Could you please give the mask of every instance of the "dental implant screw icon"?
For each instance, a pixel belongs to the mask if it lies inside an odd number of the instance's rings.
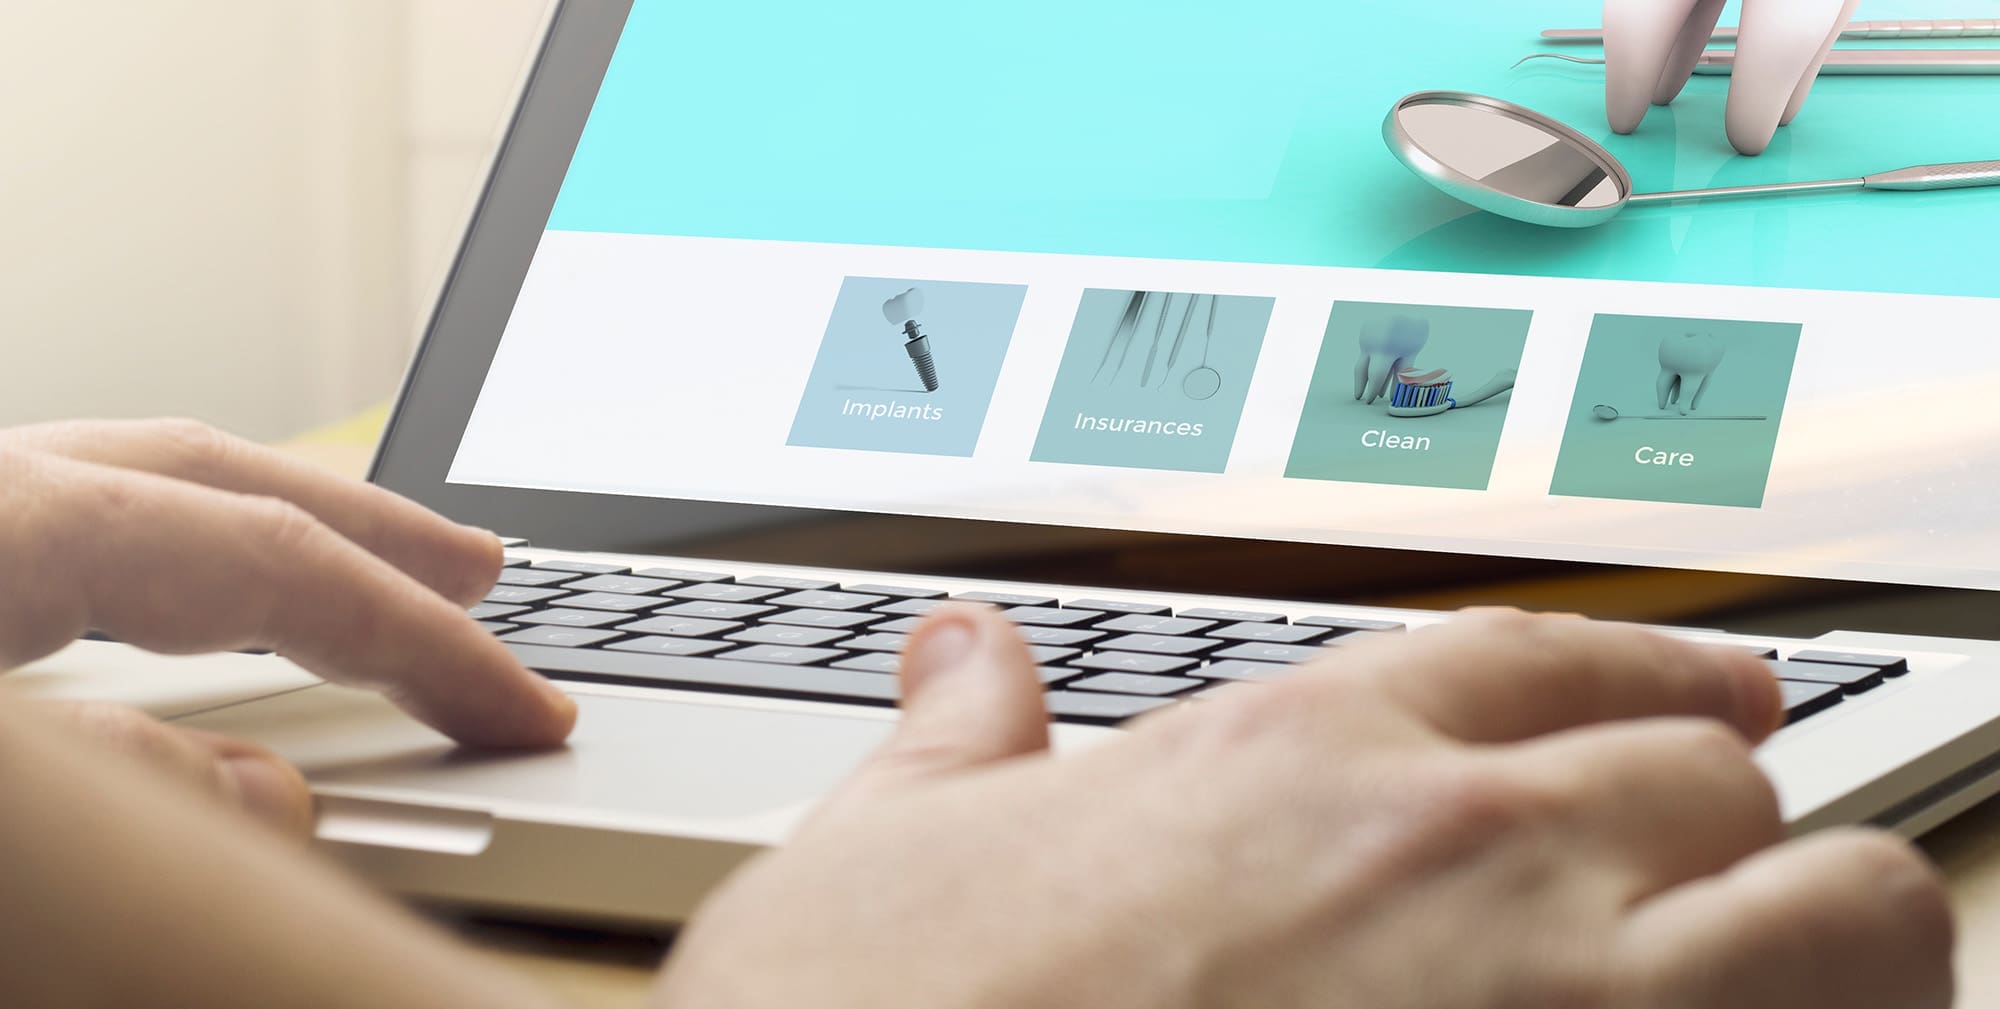
[[[906,340],[904,348],[914,365],[926,392],[935,392],[939,387],[939,379],[927,336],[915,318],[923,312],[924,300],[921,289],[913,287],[883,303],[883,314],[890,323],[899,327]]]

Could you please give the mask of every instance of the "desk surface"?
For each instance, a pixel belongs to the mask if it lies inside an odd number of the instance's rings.
[[[468,942],[587,1009],[620,1009],[642,1006],[662,948],[649,940],[460,920],[447,920]],[[1959,915],[1960,937],[1959,968],[1961,1009],[2000,1009],[2000,800],[1997,796],[1924,837],[1921,844],[1945,874]],[[341,473],[357,474],[363,471],[374,432],[380,429],[379,412],[296,441],[291,447],[300,454]]]

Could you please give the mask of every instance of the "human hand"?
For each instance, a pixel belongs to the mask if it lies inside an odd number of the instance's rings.
[[[576,716],[573,701],[524,667],[462,612],[492,586],[502,558],[496,537],[452,523],[380,488],[333,478],[301,462],[189,421],[60,423],[0,432],[0,565],[9,582],[0,596],[0,672],[56,651],[92,628],[151,651],[185,653],[250,648],[271,648],[326,679],[381,690],[424,721],[465,743],[494,747],[554,746],[566,736]],[[107,746],[145,758],[293,833],[310,829],[310,797],[298,774],[262,748],[157,723],[139,712],[113,706],[54,704],[48,710]]]
[[[1949,1004],[1951,921],[1938,881],[1908,846],[1880,834],[1835,830],[1785,844],[1773,793],[1748,753],[1781,719],[1776,683],[1755,659],[1604,624],[1481,612],[1439,629],[1356,642],[1280,683],[1245,685],[1139,722],[1127,738],[1060,758],[1046,756],[1046,721],[1029,658],[1003,618],[958,610],[934,617],[915,632],[902,669],[906,714],[893,740],[785,846],[754,861],[713,897],[682,935],[656,994],[661,1007],[1182,1007],[1432,1009],[1523,1007],[1918,1009]]]
[[[1725,114],[1727,138],[1740,154],[1757,155],[1767,147],[1779,126],[1789,124],[1799,111],[1841,27],[1850,20],[1859,0],[1744,0]],[[1604,23],[1607,116],[1613,131],[1627,135],[1636,129],[1650,104],[1667,105],[1681,92],[1713,34],[1725,0],[1605,0]]]

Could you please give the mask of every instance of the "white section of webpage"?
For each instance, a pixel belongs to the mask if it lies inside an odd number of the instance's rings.
[[[455,483],[1690,568],[2000,590],[2000,414],[1985,391],[2000,385],[2000,300],[1836,292],[567,232],[546,232],[447,478]],[[1799,323],[1804,326],[1762,509],[1550,496],[1548,491],[1593,315],[1603,313]],[[1336,300],[1529,309],[1535,313],[1488,490],[1474,491],[1291,479],[1283,475],[1331,307]],[[1082,293],[1088,287],[1274,296],[1274,310],[1226,474],[1203,474],[1031,462],[1029,457]],[[1028,294],[975,453],[970,459],[785,445],[841,281],[850,275],[1026,285]]]

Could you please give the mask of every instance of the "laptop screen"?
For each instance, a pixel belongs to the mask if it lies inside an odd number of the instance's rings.
[[[1599,48],[1543,42],[1540,30],[1596,24],[1595,0],[1341,4],[1256,0],[1231,6],[1126,3],[693,5],[635,3],[448,472],[451,484],[1986,589],[2000,588],[2000,406],[2000,188],[1915,192],[1842,191],[1634,205],[1590,228],[1536,226],[1468,207],[1408,171],[1384,142],[1384,117],[1404,94],[1443,87],[1491,95],[1553,117],[1608,148],[1641,193],[1844,178],[1920,164],[2000,157],[2000,78],[1828,76],[1760,157],[1737,156],[1723,136],[1728,77],[1702,74],[1624,137],[1607,128],[1601,67],[1546,60],[1511,66],[1533,51],[1592,57]],[[1885,1],[1861,12],[1881,19],[1926,13]]]

